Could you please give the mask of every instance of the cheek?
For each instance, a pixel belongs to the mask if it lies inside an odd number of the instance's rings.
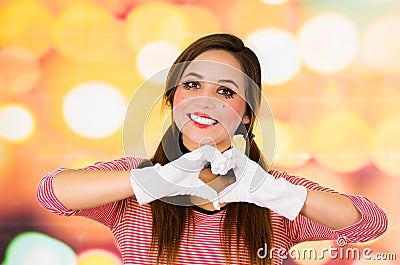
[[[235,112],[231,114],[234,115],[241,117],[240,118],[244,115],[246,107],[246,103],[242,101],[237,101],[226,105],[229,105],[227,106],[224,105],[223,108],[227,110],[230,110],[230,112]]]
[[[173,100],[173,106],[178,106],[181,102],[185,100],[185,96],[181,89],[176,89]]]

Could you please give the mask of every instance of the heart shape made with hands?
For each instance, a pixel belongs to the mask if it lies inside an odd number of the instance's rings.
[[[232,148],[222,153],[216,148],[211,146],[201,146],[200,148],[185,154],[179,158],[169,163],[162,166],[159,164],[149,167],[131,170],[131,185],[137,200],[141,204],[148,203],[158,199],[180,195],[190,195],[200,197],[213,203],[215,209],[220,209],[219,204],[233,202],[243,202],[252,203],[264,208],[268,208],[291,220],[297,216],[301,209],[305,201],[307,193],[307,189],[302,186],[293,184],[284,178],[276,178],[264,170],[257,162],[253,161],[241,151],[236,148]],[[222,189],[213,189],[212,184],[203,182],[200,178],[200,174],[207,162],[211,164],[211,173],[222,177],[232,170],[234,174],[235,181],[230,180]]]

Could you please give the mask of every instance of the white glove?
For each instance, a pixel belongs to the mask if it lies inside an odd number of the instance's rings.
[[[257,163],[253,161],[235,147],[223,153],[229,160],[229,168],[232,168],[236,177],[236,182],[227,187],[219,193],[219,203],[232,202],[244,202],[253,203],[261,207],[268,208],[291,220],[295,219],[303,207],[307,194],[307,189],[302,186],[293,184],[283,178],[279,178],[275,179],[272,175],[268,173]]]
[[[221,154],[219,150],[211,146],[205,145],[198,149],[185,154],[179,158],[163,166],[159,164],[149,167],[138,169],[132,169],[130,172],[130,182],[136,198],[139,204],[145,204],[161,198],[179,195],[194,195],[208,200],[213,202],[215,208],[219,210],[218,197],[217,192],[199,179],[199,174],[206,164],[210,161],[213,174],[218,174],[222,172],[228,172],[225,169],[227,158]]]

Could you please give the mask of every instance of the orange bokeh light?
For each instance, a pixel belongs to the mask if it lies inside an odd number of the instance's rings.
[[[369,140],[371,130],[369,125],[362,116],[352,111],[343,108],[330,113],[326,113],[324,117],[316,123],[312,131],[311,140],[312,152],[315,158],[324,166],[336,172],[350,172],[358,170],[365,166],[369,158],[367,144]]]
[[[127,15],[126,22],[126,37],[133,51],[137,51],[150,42],[159,41],[165,41],[170,43],[179,48],[183,46],[187,37],[189,28],[188,27],[188,23],[185,15],[181,8],[178,6],[164,2],[151,2],[137,6]]]
[[[299,167],[305,164],[311,157],[309,146],[309,142],[310,140],[307,129],[303,127],[292,123],[287,122],[275,121],[276,145],[275,154],[273,164],[276,164],[281,167],[287,167],[291,168],[295,167]]]
[[[217,17],[211,12],[207,9],[199,6],[191,5],[185,5],[187,6],[182,6],[182,10],[187,18],[189,34],[188,34],[183,46],[185,47],[197,39],[205,35],[213,33],[217,33],[221,31],[221,24]],[[191,19],[192,16],[195,16],[201,18],[201,24],[196,20]]]
[[[391,175],[395,176],[400,177],[400,117],[391,117],[384,120],[378,125],[376,129],[370,142],[370,153],[373,160],[378,167],[385,172]]]
[[[22,47],[32,52],[37,57],[43,56],[48,52],[51,47],[51,30],[54,18],[53,16],[46,6],[35,0],[24,0],[20,1],[15,1],[11,2],[0,9],[0,47],[8,47],[17,46]]]
[[[297,3],[294,1],[290,1],[277,5],[269,5],[259,0],[255,1],[249,0],[241,0],[235,2],[232,6],[228,7],[227,13],[230,14],[230,21],[232,29],[237,34],[241,36],[245,36],[249,33],[264,28],[279,28],[284,29],[290,32],[295,32],[299,26],[299,18],[298,13],[295,12]]]
[[[23,48],[15,47],[0,50],[0,92],[11,93],[21,93],[26,92],[32,89],[38,81],[42,73],[40,67],[39,62],[33,54],[29,51]]]
[[[75,61],[85,63],[108,63],[116,57],[120,57],[123,28],[119,28],[116,19],[105,9],[93,4],[87,3],[79,3],[79,4],[71,6],[62,12],[56,19],[53,31],[54,46],[63,55]]]

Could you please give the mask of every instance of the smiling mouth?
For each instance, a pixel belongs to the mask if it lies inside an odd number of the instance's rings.
[[[213,119],[207,115],[198,114],[192,113],[188,114],[188,116],[191,120],[200,125],[205,126],[211,126],[217,124],[218,122],[217,120]]]

